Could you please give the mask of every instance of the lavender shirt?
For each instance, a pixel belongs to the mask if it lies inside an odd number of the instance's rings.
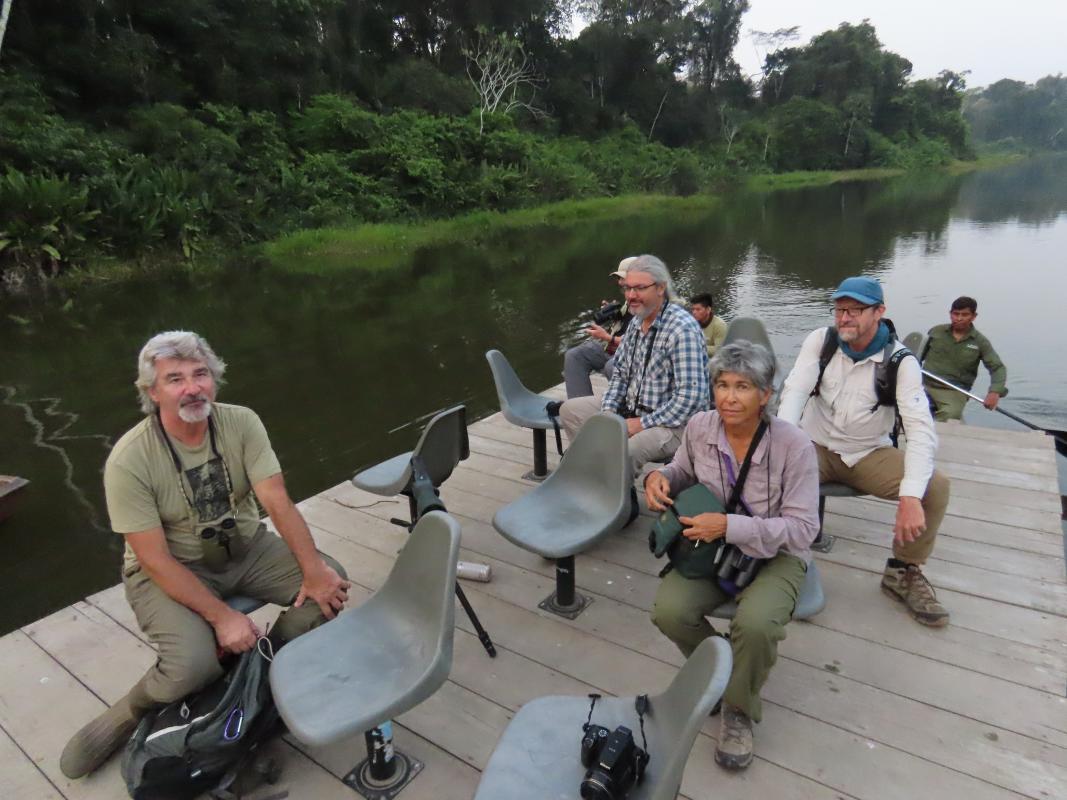
[[[794,425],[778,418],[773,418],[754,454],[741,497],[755,516],[727,514],[726,541],[737,546],[748,555],[760,558],[772,558],[782,550],[810,563],[810,545],[818,533],[819,472],[816,451],[808,435]],[[680,444],[671,463],[660,470],[668,478],[672,497],[700,481],[725,503],[731,492],[729,473],[724,466],[724,458],[731,461],[735,477],[740,473],[740,465],[727,440],[724,427],[716,410],[696,413],[687,424]]]

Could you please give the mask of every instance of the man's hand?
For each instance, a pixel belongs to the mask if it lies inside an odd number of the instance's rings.
[[[899,500],[894,529],[894,540],[902,545],[915,541],[926,530],[925,515],[919,498],[907,496],[902,496]]]
[[[659,512],[666,510],[667,506],[673,505],[673,501],[669,495],[670,483],[660,471],[656,470],[647,475],[644,486],[647,504],[650,510]]]
[[[324,562],[320,561],[320,568],[313,572],[304,574],[303,580],[293,605],[300,608],[308,597],[318,604],[327,620],[333,619],[343,607],[346,601],[351,582],[343,579],[329,566]]]
[[[643,425],[639,417],[635,417],[626,420],[627,431],[628,437],[632,437],[644,429]]]
[[[586,331],[589,337],[606,342],[610,342],[613,337],[611,335],[606,329],[596,324],[590,324]]]
[[[1000,395],[995,392],[990,391],[986,396],[983,402],[984,407],[990,410],[995,410],[999,402]]]
[[[213,626],[217,644],[223,651],[236,654],[250,650],[255,646],[261,632],[251,618],[227,607],[227,611]]]
[[[712,512],[706,512],[693,517],[679,516],[679,520],[685,527],[682,532],[685,537],[695,541],[710,542],[725,536],[727,527],[727,518],[725,514]]]

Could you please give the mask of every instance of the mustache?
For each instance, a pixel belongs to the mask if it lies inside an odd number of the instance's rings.
[[[184,406],[200,402],[208,402],[209,398],[205,394],[200,394],[194,397],[189,397],[185,398],[181,401],[180,406]]]

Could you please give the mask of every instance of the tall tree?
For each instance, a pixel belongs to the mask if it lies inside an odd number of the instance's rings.
[[[740,78],[740,70],[732,54],[738,40],[742,16],[749,8],[749,0],[701,0],[694,4],[688,16],[691,31],[689,52],[690,78],[708,90],[713,90],[726,80]]]

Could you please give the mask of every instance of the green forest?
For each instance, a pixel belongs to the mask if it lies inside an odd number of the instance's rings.
[[[0,0],[10,13],[0,46],[0,276],[9,285],[83,264],[155,266],[243,252],[243,247],[309,228],[439,219],[477,210],[503,211],[565,200],[638,194],[693,195],[759,173],[867,168],[917,169],[974,157],[977,142],[1043,149],[1067,148],[1067,80],[1053,76],[1031,86],[1008,80],[968,93],[964,76],[946,69],[933,79],[913,79],[907,57],[884,49],[870,23],[840,25],[797,47],[798,29],[786,27],[752,37],[765,60],[760,75],[743,75],[733,55],[749,0],[193,0],[138,3],[127,0]]]

